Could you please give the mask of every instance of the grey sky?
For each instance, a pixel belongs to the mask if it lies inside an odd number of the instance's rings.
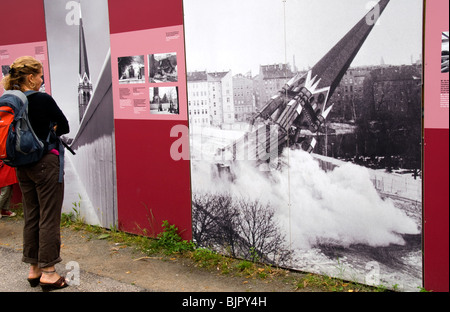
[[[187,64],[188,71],[201,70],[215,71],[232,70],[234,74],[247,72],[251,69],[253,75],[257,75],[260,65],[288,62],[292,64],[295,54],[296,66],[300,69],[311,67],[368,12],[375,2],[364,0],[286,0],[286,35],[287,49],[285,54],[284,9],[283,0],[184,0]],[[411,56],[415,61],[419,59],[422,51],[422,0],[391,0],[380,20],[380,24],[376,26],[352,65],[379,65],[382,57],[387,64],[411,64]]]

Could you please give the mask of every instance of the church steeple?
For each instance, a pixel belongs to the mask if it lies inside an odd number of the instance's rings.
[[[390,0],[380,0],[377,5],[352,28],[327,54],[312,68],[312,77],[317,76],[321,79],[318,88],[330,87],[330,91],[329,98],[331,96],[347,70],[367,38],[376,24],[377,20],[387,6]]]
[[[90,73],[89,69],[88,60],[86,43],[85,39],[83,23],[81,11],[81,4],[79,3],[80,20],[79,27],[79,80],[78,92],[79,112],[79,122],[83,119],[86,109],[92,96],[93,88],[90,77]]]

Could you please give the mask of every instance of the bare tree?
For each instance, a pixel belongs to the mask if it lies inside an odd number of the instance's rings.
[[[231,247],[231,252],[234,256],[234,243],[236,234],[234,232],[239,213],[236,210],[232,203],[232,197],[227,194],[220,194],[196,193],[193,197],[193,235],[194,239],[198,245],[206,247],[215,247],[219,246],[226,247]]]
[[[286,246],[285,236],[281,234],[281,230],[276,222],[274,209],[268,204],[264,205],[257,200],[253,201],[245,198],[235,200],[228,194],[195,193],[193,197],[193,237],[197,244],[201,246],[217,249],[228,250],[233,257],[240,257],[254,261],[260,261],[272,264],[281,264],[289,260],[293,253]]]
[[[275,210],[268,204],[263,204],[256,200],[253,201],[241,198],[238,203],[241,213],[238,231],[243,239],[247,242],[250,248],[241,251],[246,258],[255,261],[260,259],[273,263],[286,261],[290,257],[291,253],[286,246],[285,236],[281,234],[281,230],[275,219]]]

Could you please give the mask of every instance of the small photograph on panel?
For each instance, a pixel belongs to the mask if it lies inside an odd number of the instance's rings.
[[[0,81],[6,76],[8,75],[10,70],[10,66],[8,65],[3,65],[1,66],[2,76],[0,77]],[[0,95],[1,95],[4,89],[2,85],[0,83]]]
[[[153,114],[179,115],[178,87],[171,86],[173,87],[153,87],[149,88],[150,102],[150,113]]]
[[[1,66],[2,70],[2,77],[0,78],[4,78],[7,74],[8,75],[10,70],[10,66],[8,65],[3,65]]]
[[[449,31],[447,31],[442,33],[442,45],[441,64],[441,72],[444,73],[448,73],[449,71]]]
[[[145,83],[145,74],[144,55],[139,55],[137,56],[118,57],[118,61],[119,79],[119,83],[124,84],[141,83]]]
[[[177,59],[176,53],[163,53],[159,54],[151,54],[148,56],[149,60],[149,79],[150,83],[174,82],[178,82]]]

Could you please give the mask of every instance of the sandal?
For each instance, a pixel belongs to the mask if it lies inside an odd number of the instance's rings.
[[[44,292],[48,292],[53,290],[62,289],[68,286],[69,286],[65,279],[65,277],[61,276],[56,282],[52,283],[44,283],[40,282],[39,284]],[[52,274],[57,272],[55,271],[42,271],[42,273],[47,274]]]
[[[39,286],[40,282],[40,278],[41,276],[34,278],[29,278],[27,279],[31,287],[34,287],[32,288]]]

